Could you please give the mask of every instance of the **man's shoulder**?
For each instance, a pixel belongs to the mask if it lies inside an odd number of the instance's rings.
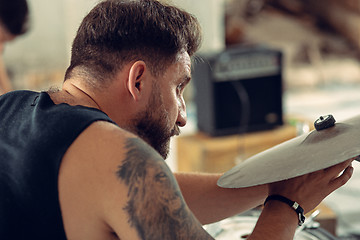
[[[121,152],[124,147],[125,140],[136,136],[121,128],[113,123],[105,121],[95,121],[82,132],[74,142],[73,145],[79,150],[83,150],[89,152],[96,155],[106,152],[110,153],[111,151]]]
[[[155,162],[164,162],[164,159],[149,145],[139,137],[129,132],[110,122],[104,121],[95,121],[82,132],[69,148],[64,156],[63,160],[68,158],[73,159],[77,162],[82,161],[88,161],[92,159],[94,164],[104,165],[115,168],[120,166],[123,162],[136,155],[134,162],[138,162],[142,159],[146,159],[146,161]]]

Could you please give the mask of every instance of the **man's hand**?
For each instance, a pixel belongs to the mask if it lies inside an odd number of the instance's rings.
[[[324,198],[332,192],[346,183],[351,177],[353,170],[351,163],[354,159],[351,159],[331,167],[308,174],[290,179],[269,184],[269,195],[273,195],[277,194],[285,197],[300,204],[304,211],[308,212],[318,205]],[[298,218],[295,211],[286,204],[280,201],[269,201],[265,206],[260,216],[252,234],[248,238],[249,240],[266,239],[278,240],[289,239],[293,239],[298,223]]]
[[[338,188],[344,185],[351,177],[353,172],[353,168],[351,164],[354,158],[341,163],[325,169],[301,176],[294,178],[269,184],[269,195],[278,194],[288,198],[299,203],[306,213],[311,210],[317,206],[325,197]]]

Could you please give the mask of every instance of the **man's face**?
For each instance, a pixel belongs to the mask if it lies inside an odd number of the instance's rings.
[[[139,113],[134,122],[137,135],[149,143],[154,149],[158,151],[165,160],[169,152],[170,138],[175,135],[179,135],[180,132],[179,127],[185,126],[186,122],[186,108],[183,96],[183,92],[185,87],[191,79],[190,64],[190,56],[185,52],[178,55],[178,61],[169,67],[161,77],[157,78],[154,77],[152,90],[153,89],[151,98],[145,112]]]

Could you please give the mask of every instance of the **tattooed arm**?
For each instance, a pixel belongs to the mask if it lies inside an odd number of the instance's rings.
[[[181,193],[171,172],[165,164],[163,159],[150,147],[138,138],[130,138],[126,140],[126,156],[119,168],[117,174],[119,178],[128,188],[128,200],[125,209],[129,217],[129,224],[137,230],[142,239],[206,239],[208,238],[204,232],[199,230],[201,227],[199,223],[194,217],[187,207],[182,197]]]
[[[213,239],[203,229],[201,225],[187,206],[174,177],[161,157],[150,147],[142,141],[130,134],[109,123],[97,122],[88,127],[75,141],[70,147],[64,156],[61,164],[59,176],[59,198],[67,239]],[[288,183],[273,183],[270,188],[271,194],[281,194],[290,198],[294,197],[306,211],[310,210],[322,199],[332,191],[344,184],[350,178],[352,170],[348,166],[351,162],[346,162],[325,170],[286,181]],[[266,206],[250,239],[291,239],[297,225],[297,216],[290,207],[280,202],[272,201]],[[344,173],[338,176],[345,168]]]
[[[108,123],[99,122],[93,124],[80,135],[64,156],[60,170],[59,181],[59,192],[61,208],[66,232],[68,239],[212,239],[186,205],[176,181],[163,159],[154,150],[141,140]]]

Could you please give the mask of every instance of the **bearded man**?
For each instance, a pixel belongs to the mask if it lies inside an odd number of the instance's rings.
[[[7,93],[0,98],[0,238],[5,239],[157,239],[213,239],[203,228],[202,224],[214,222],[261,204],[269,194],[279,194],[298,202],[307,213],[329,193],[342,185],[350,178],[352,170],[348,161],[328,169],[278,183],[241,189],[223,189],[216,186],[219,174],[190,174],[172,173],[164,161],[169,151],[169,141],[172,136],[179,134],[179,128],[186,124],[186,108],[182,93],[191,79],[191,58],[198,48],[201,40],[199,25],[195,17],[180,9],[154,0],[105,0],[97,5],[83,20],[73,43],[71,61],[61,90],[44,92],[18,91]],[[268,201],[250,239],[292,239],[299,220],[292,208],[280,201]],[[345,169],[344,173],[338,176]]]

